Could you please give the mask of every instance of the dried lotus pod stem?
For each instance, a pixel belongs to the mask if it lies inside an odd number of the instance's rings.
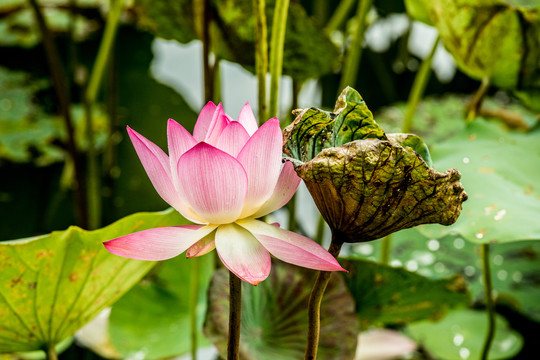
[[[423,224],[434,223],[449,225],[457,220],[467,196],[460,181],[461,175],[455,168],[442,173],[432,168],[429,150],[421,138],[412,134],[387,134],[374,120],[371,112],[357,91],[348,86],[340,95],[332,113],[313,108],[296,111],[293,123],[283,130],[284,142],[283,151],[294,166],[297,174],[304,182],[322,216],[332,230],[333,238],[329,252],[337,257],[342,244],[377,240],[400,230]],[[314,286],[309,307],[308,342],[305,359],[315,359],[318,338],[319,314],[317,309],[319,305],[330,275],[321,273]]]
[[[332,272],[326,271],[320,271],[312,290],[308,305],[308,332],[305,356],[305,360],[313,360],[317,358],[317,353],[320,331],[320,311],[322,299],[332,274]],[[338,257],[343,243],[340,232],[332,231],[332,241],[328,250],[329,253],[336,258]]]

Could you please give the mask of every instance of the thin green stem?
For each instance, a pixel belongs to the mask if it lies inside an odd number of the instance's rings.
[[[258,81],[258,118],[261,123],[268,119],[268,109],[266,89],[266,75],[268,71],[268,35],[266,15],[266,0],[253,0],[253,6],[255,17],[255,64],[256,74]]]
[[[241,296],[242,288],[241,279],[231,272],[229,272],[230,301],[229,312],[229,332],[227,352],[227,360],[238,360],[240,352],[239,350],[241,317]]]
[[[431,64],[441,38],[438,36],[434,43],[430,53],[427,58],[424,59],[419,70],[416,75],[407,103],[407,108],[403,123],[402,130],[405,134],[411,131],[414,116],[417,106],[425,91],[431,72]]]
[[[359,2],[356,15],[355,14],[356,29],[353,34],[348,53],[345,59],[344,69],[343,71],[339,89],[341,90],[347,86],[355,86],[357,75],[361,60],[362,51],[363,37],[366,27],[366,23],[367,15],[372,6],[373,0],[359,0]]]
[[[271,75],[270,88],[270,93],[269,116],[278,116],[279,106],[278,108],[279,98],[279,84],[282,73],[282,69],[284,48],[286,27],[289,3],[289,0],[276,0],[274,15],[272,27],[270,57],[270,71]]]
[[[197,360],[198,336],[197,309],[199,297],[200,267],[200,262],[199,258],[195,257],[192,260],[191,274],[190,285],[190,324],[191,346],[191,360]]]
[[[313,18],[319,23],[317,24],[323,25],[325,24],[328,18],[329,6],[329,2],[326,0],[314,0],[313,3]]]
[[[117,0],[112,2],[108,15],[102,40],[99,47],[97,56],[92,69],[85,92],[84,102],[86,119],[86,138],[88,142],[88,172],[87,176],[88,190],[87,194],[88,208],[88,227],[91,229],[99,228],[101,221],[101,214],[102,206],[100,174],[95,143],[95,134],[93,126],[93,107],[97,97],[98,92],[114,41],[123,4],[123,0]]]
[[[481,107],[484,98],[489,88],[490,82],[488,77],[484,77],[481,82],[480,86],[472,98],[467,110],[466,121],[469,122],[473,120],[477,115]]]
[[[325,221],[322,215],[319,214],[319,217],[317,225],[316,235],[314,240],[319,244],[322,244],[324,238],[325,228]]]
[[[114,41],[118,26],[119,19],[123,6],[123,0],[116,0],[111,2],[111,7],[108,13],[104,33],[98,51],[98,53],[91,72],[89,79],[85,97],[92,104],[95,102],[97,95],[103,76]]]
[[[54,345],[50,345],[46,350],[46,360],[58,360],[58,356],[55,349]]]
[[[332,272],[320,271],[312,289],[308,305],[308,332],[305,356],[304,360],[315,360],[317,357],[317,353],[320,334],[320,308],[323,296],[332,274]],[[343,243],[340,236],[336,231],[332,230],[332,241],[328,250],[331,255],[337,258],[341,249]]]
[[[341,26],[345,21],[356,0],[341,0],[338,6],[332,15],[325,28],[325,31],[330,34]]]
[[[204,0],[201,2],[203,9],[201,14],[202,16],[202,32],[203,54],[203,66],[204,88],[204,93],[205,103],[214,99],[214,79],[212,66],[210,63],[210,29],[211,17],[210,0]]]
[[[74,166],[76,187],[75,191],[76,195],[76,206],[78,218],[80,226],[86,228],[88,223],[88,219],[86,195],[86,185],[84,177],[83,167],[80,161],[75,140],[75,132],[70,111],[70,103],[68,87],[60,58],[54,42],[53,37],[41,10],[36,0],[28,0],[32,8],[41,33],[44,47],[60,109],[67,135],[67,149]]]
[[[489,255],[490,249],[488,243],[483,243],[481,247],[483,270],[483,279],[485,298],[486,306],[488,314],[488,330],[483,347],[481,359],[483,360],[487,360],[488,356],[495,334],[495,314],[493,296],[493,289],[492,285],[491,272],[489,260]]]
[[[287,205],[289,218],[288,216],[288,230],[293,231],[291,232],[296,232],[297,230],[298,225],[296,219],[296,209],[297,195],[295,194],[291,199]]]
[[[381,258],[381,263],[384,264],[388,264],[389,262],[391,246],[392,234],[388,235],[382,239]]]

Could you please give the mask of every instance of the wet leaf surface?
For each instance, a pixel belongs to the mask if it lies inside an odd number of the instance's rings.
[[[466,291],[465,283],[460,275],[451,278],[436,280],[431,280],[419,275],[400,268],[396,268],[363,260],[354,260],[349,258],[341,261],[342,266],[350,272],[345,275],[348,288],[351,292],[356,303],[356,310],[362,329],[366,329],[370,326],[391,325],[400,325],[426,319],[440,319],[450,309],[458,305],[466,305],[469,301],[469,297]]]
[[[191,275],[196,261],[199,268],[199,299],[197,307],[199,329],[201,331],[206,311],[206,297],[210,279],[214,269],[214,253],[198,258],[186,259],[184,255],[165,261],[156,266],[150,274],[121,298],[113,305],[108,328],[111,342],[114,347],[124,358],[151,359],[157,359],[175,356],[189,352],[191,347],[189,298]],[[205,346],[209,343],[199,331],[198,340],[198,346]]]
[[[409,325],[406,329],[406,333],[423,346],[430,355],[437,359],[445,360],[464,359],[480,359],[485,336],[487,332],[487,314],[483,311],[460,309],[452,311],[443,319],[439,322],[421,322]],[[506,320],[501,316],[497,315],[495,337],[487,359],[509,359],[516,355],[524,344],[520,335],[509,327]]]
[[[404,268],[431,279],[442,279],[457,275],[463,276],[474,301],[484,302],[484,293],[482,275],[482,267],[479,247],[458,235],[449,235],[438,239],[426,237],[417,229],[407,229],[392,235],[392,251],[390,257],[390,264]],[[497,301],[509,305],[534,320],[540,321],[540,245],[540,241],[522,241],[509,243],[495,244],[490,245],[490,264],[492,275],[492,279]],[[351,257],[358,257],[375,261],[380,259],[381,241],[362,244],[353,247]]]
[[[447,141],[433,144],[431,153],[436,168],[459,167],[463,184],[470,196],[463,208],[464,216],[453,225],[445,228],[429,226],[421,227],[427,236],[437,238],[452,232],[460,234],[468,240],[478,243],[495,242],[503,242],[540,239],[540,223],[537,218],[540,213],[540,189],[537,185],[540,174],[540,132],[536,131],[525,134],[508,132],[495,123],[490,123],[478,118],[466,128]]]

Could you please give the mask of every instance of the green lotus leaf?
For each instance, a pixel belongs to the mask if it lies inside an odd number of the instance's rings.
[[[341,241],[350,242],[368,241],[380,238],[399,230],[426,223],[439,223],[445,225],[453,224],[460,214],[462,203],[467,197],[460,182],[460,173],[454,168],[441,173],[431,168],[426,161],[431,162],[426,144],[416,135],[398,134],[386,135],[376,122],[360,96],[354,89],[346,88],[339,97],[334,114],[313,108],[300,111],[293,123],[284,130],[284,153],[291,157],[297,173],[304,181],[322,215],[332,230],[342,237]]]
[[[443,319],[437,323],[425,321],[409,325],[406,330],[406,334],[422,345],[431,357],[443,360],[465,359],[480,359],[484,340],[488,330],[487,326],[488,322],[486,312],[464,309],[459,309],[451,312]],[[496,323],[495,336],[487,359],[513,359],[523,345],[523,339],[516,331],[512,330],[505,319],[501,315],[496,315]]]
[[[55,162],[64,161],[66,156],[65,149],[58,145],[66,141],[66,133],[63,119],[59,116],[47,114],[41,107],[34,103],[34,98],[37,92],[49,86],[48,81],[44,80],[34,80],[25,72],[13,71],[0,67],[0,87],[3,92],[2,104],[0,106],[0,159],[6,159],[13,162],[33,162],[39,166],[45,166]],[[85,117],[82,105],[76,104],[71,107],[76,142],[79,149],[85,151],[88,147],[85,125]],[[93,124],[96,131],[95,148],[102,149],[105,145],[108,134],[108,122],[106,113],[96,106],[93,110]]]
[[[122,219],[104,228],[93,231],[87,231],[74,227],[39,237],[0,242],[0,249],[0,345],[0,353],[38,350],[52,346],[67,338],[106,307],[110,305],[137,282],[156,263],[128,259],[110,254],[102,245],[103,241],[147,228],[184,224],[188,222],[176,212],[169,210],[164,212],[135,214]]]
[[[468,75],[476,79],[489,78],[492,84],[504,88],[523,91],[539,91],[540,87],[540,5],[539,1],[501,0],[437,0],[433,1],[423,0],[407,0],[406,4],[410,15],[418,20],[432,24],[437,28],[446,48],[453,56],[459,68]]]
[[[497,123],[491,123],[481,119],[476,119],[465,129],[446,141],[435,144],[432,149],[435,166],[441,168],[460,166],[463,184],[473,196],[464,206],[467,217],[459,220],[453,225],[447,228],[429,226],[422,226],[421,231],[430,237],[438,238],[452,232],[459,233],[467,240],[478,243],[490,243],[540,239],[540,223],[537,218],[540,213],[540,190],[537,184],[540,177],[540,153],[537,146],[540,141],[540,132],[534,131],[525,134],[507,131]]]
[[[189,259],[184,256],[178,256],[163,262],[156,266],[150,274],[115,303],[112,308],[109,323],[108,331],[112,345],[123,358],[160,359],[179,355],[189,352],[191,347],[190,326],[190,299],[189,292],[192,273],[197,265],[199,269],[199,294],[197,307],[198,329],[202,330],[206,307],[206,296],[211,276],[214,270],[214,259],[211,255]],[[198,346],[209,345],[200,332],[198,338]]]
[[[303,358],[305,348],[307,329],[307,315],[308,301],[316,275],[315,271],[294,266],[280,262],[273,262],[270,277],[256,287],[243,282],[242,287],[242,314],[240,352],[240,358],[247,360],[294,360]],[[354,357],[357,339],[358,325],[354,309],[354,302],[340,274],[334,273],[324,295],[321,308],[321,332],[318,359],[348,360]],[[207,337],[217,348],[220,354],[225,357],[227,346],[229,298],[228,273],[227,269],[220,269],[215,273],[210,286],[208,310],[204,330]]]
[[[357,314],[363,329],[373,326],[390,325],[401,325],[416,321],[430,319],[441,319],[448,310],[459,305],[466,305],[470,302],[463,277],[459,276],[438,280],[429,279],[401,268],[396,268],[363,260],[349,258],[341,261],[343,267],[349,271],[345,276],[347,285],[355,301]]]
[[[36,22],[34,13],[27,1],[15,0],[2,0],[0,3],[0,11],[5,13],[0,22],[0,45],[5,46],[21,46],[29,48],[40,43],[41,39],[41,34],[38,26]],[[79,14],[74,14],[70,12],[70,5],[69,1],[59,0],[40,0],[39,4],[42,8],[43,15],[50,29],[56,32],[61,32],[65,33],[70,32],[75,40],[83,40],[87,38],[99,28],[99,23],[92,19],[87,18]],[[104,1],[100,0],[80,1],[76,5],[86,8],[98,8]]]

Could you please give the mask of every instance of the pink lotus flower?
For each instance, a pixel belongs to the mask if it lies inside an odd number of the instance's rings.
[[[193,225],[155,228],[134,233],[105,242],[105,247],[113,254],[135,259],[157,261],[172,258],[187,250],[186,257],[202,256],[216,248],[222,263],[232,272],[245,281],[255,285],[267,278],[271,267],[270,254],[286,262],[313,269],[328,271],[343,270],[334,257],[311,239],[255,219],[281,208],[288,202],[296,191],[300,181],[291,163],[287,162],[282,166],[282,136],[278,118],[272,118],[259,128],[248,102],[242,109],[236,122],[224,112],[222,106],[209,102],[200,113],[195,126],[193,136],[174,120],[169,120],[167,128],[169,157],[157,146],[138,133],[128,127],[128,133],[140,159],[153,185],[161,197],[185,217],[198,225]]]

